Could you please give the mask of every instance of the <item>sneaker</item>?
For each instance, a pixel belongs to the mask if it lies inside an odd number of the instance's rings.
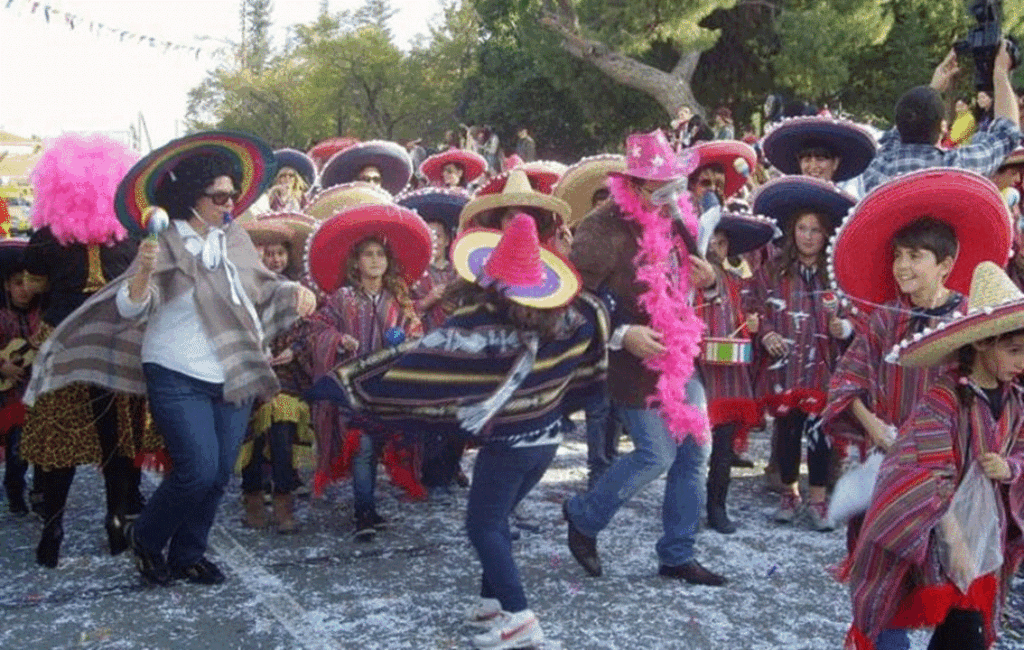
[[[781,498],[780,505],[773,515],[773,519],[777,522],[784,523],[792,523],[800,509],[802,501],[800,495],[784,494]]]
[[[226,581],[226,577],[220,569],[212,562],[205,558],[201,558],[198,562],[186,567],[176,567],[171,570],[171,574],[174,579],[182,579],[194,584],[213,585],[220,584]]]
[[[134,522],[129,522],[125,532],[130,548],[135,558],[137,569],[147,583],[164,586],[168,585],[172,579],[170,571],[161,552],[153,554],[146,551],[139,545],[135,539]]]
[[[372,510],[369,515],[370,522],[374,528],[378,531],[385,530],[388,528],[388,521],[384,518],[375,510]]]
[[[835,529],[834,524],[828,519],[828,504],[825,500],[821,502],[811,502],[807,504],[806,510],[809,521],[809,525],[812,530],[823,532],[827,532]]]
[[[502,612],[500,603],[497,599],[489,598],[480,598],[478,603],[474,606],[468,609],[465,614],[465,619],[468,625],[485,629],[491,628],[495,622],[499,620]]]
[[[473,636],[473,642],[475,647],[481,650],[500,650],[529,647],[541,643],[544,637],[538,620],[530,609],[514,613],[500,612],[497,621],[489,631]]]
[[[353,534],[355,541],[364,543],[368,543],[374,540],[377,530],[371,513],[362,513],[355,516],[355,528]]]

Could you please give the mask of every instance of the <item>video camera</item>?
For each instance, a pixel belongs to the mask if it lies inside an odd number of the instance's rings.
[[[967,38],[956,42],[953,47],[959,59],[968,55],[973,57],[975,64],[975,86],[978,91],[992,92],[994,63],[1004,37],[1001,27],[1002,0],[976,0],[969,6],[968,13],[975,18],[977,25],[968,32]],[[1008,52],[1011,60],[1011,70],[1021,63],[1021,51],[1014,37],[1006,36]]]

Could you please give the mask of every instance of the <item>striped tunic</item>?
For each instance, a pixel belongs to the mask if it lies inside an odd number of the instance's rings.
[[[756,271],[745,309],[749,312],[757,312],[761,320],[755,347],[760,360],[755,376],[755,394],[760,398],[792,389],[811,389],[826,393],[832,372],[843,349],[843,342],[830,337],[828,325],[832,315],[822,306],[822,294],[828,290],[815,273],[809,283],[798,273],[787,273],[780,278],[779,273],[782,258],[778,256]],[[780,359],[767,354],[761,343],[766,335],[777,331],[789,344],[789,353]]]
[[[443,269],[439,269],[431,264],[422,278],[414,284],[410,291],[416,308],[423,322],[424,331],[428,332],[441,327],[447,318],[449,311],[443,300],[439,300],[426,310],[422,306],[423,301],[435,287],[447,287],[459,277],[453,266],[449,265]]]
[[[853,624],[846,648],[864,648],[864,639],[874,639],[882,630],[899,621],[905,599],[921,588],[948,584],[939,563],[934,531],[965,471],[965,449],[972,460],[989,451],[999,452],[1011,434],[1017,438],[1006,455],[1013,479],[999,486],[1000,520],[1005,541],[1009,516],[1018,527],[1024,528],[1024,437],[1019,435],[1024,419],[1024,390],[1017,384],[1007,386],[1000,420],[996,423],[983,393],[978,389],[970,407],[962,406],[955,391],[956,379],[952,373],[945,373],[917,403],[881,467],[872,500],[857,545],[846,564],[852,597]],[[1024,551],[1024,543],[1019,536],[1004,544],[1004,563],[999,577],[1000,597],[996,599],[993,619],[985,621],[988,639],[993,640],[1001,602]]]
[[[906,297],[902,296],[872,312],[856,331],[853,342],[840,359],[829,385],[828,403],[821,416],[826,423],[838,420],[856,398],[860,398],[868,410],[885,422],[900,427],[908,419],[916,402],[950,367],[940,366],[916,368],[905,367],[885,360],[895,344],[926,327],[933,327],[941,320],[934,317],[918,321],[912,315],[913,306]],[[863,446],[868,442],[863,431],[851,416],[840,418],[846,426],[832,427],[831,434]],[[964,300],[962,294],[954,293],[947,305],[954,301],[957,306]]]
[[[698,300],[695,306],[696,313],[707,323],[706,336],[716,338],[749,338],[741,305],[742,293],[747,290],[747,282],[734,273],[725,271],[716,266],[717,285],[718,291],[711,299],[702,292],[698,292]],[[709,403],[722,399],[753,399],[753,390],[749,365],[733,365],[711,364],[700,361],[700,368]]]

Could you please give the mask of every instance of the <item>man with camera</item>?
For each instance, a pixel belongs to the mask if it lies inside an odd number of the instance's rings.
[[[949,89],[952,80],[960,70],[955,49],[951,51],[935,70],[930,84],[909,89],[898,101],[896,107],[896,128],[885,133],[880,140],[878,153],[863,175],[865,190],[868,191],[894,177],[924,168],[937,167],[954,167],[973,171],[989,177],[1021,141],[1018,104],[1010,80],[1013,58],[1008,50],[1008,41],[1003,41],[992,65],[993,122],[987,131],[978,133],[970,143],[946,152],[937,146],[944,131],[945,107],[941,94]]]

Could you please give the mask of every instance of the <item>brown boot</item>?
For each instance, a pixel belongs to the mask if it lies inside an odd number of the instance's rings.
[[[274,518],[278,533],[285,534],[293,533],[297,531],[297,524],[293,517],[294,505],[294,495],[290,493],[286,494],[275,494],[273,502]]]
[[[246,527],[258,529],[265,528],[268,524],[268,514],[263,499],[262,493],[243,493],[243,502],[245,510],[245,515],[243,523]]]

